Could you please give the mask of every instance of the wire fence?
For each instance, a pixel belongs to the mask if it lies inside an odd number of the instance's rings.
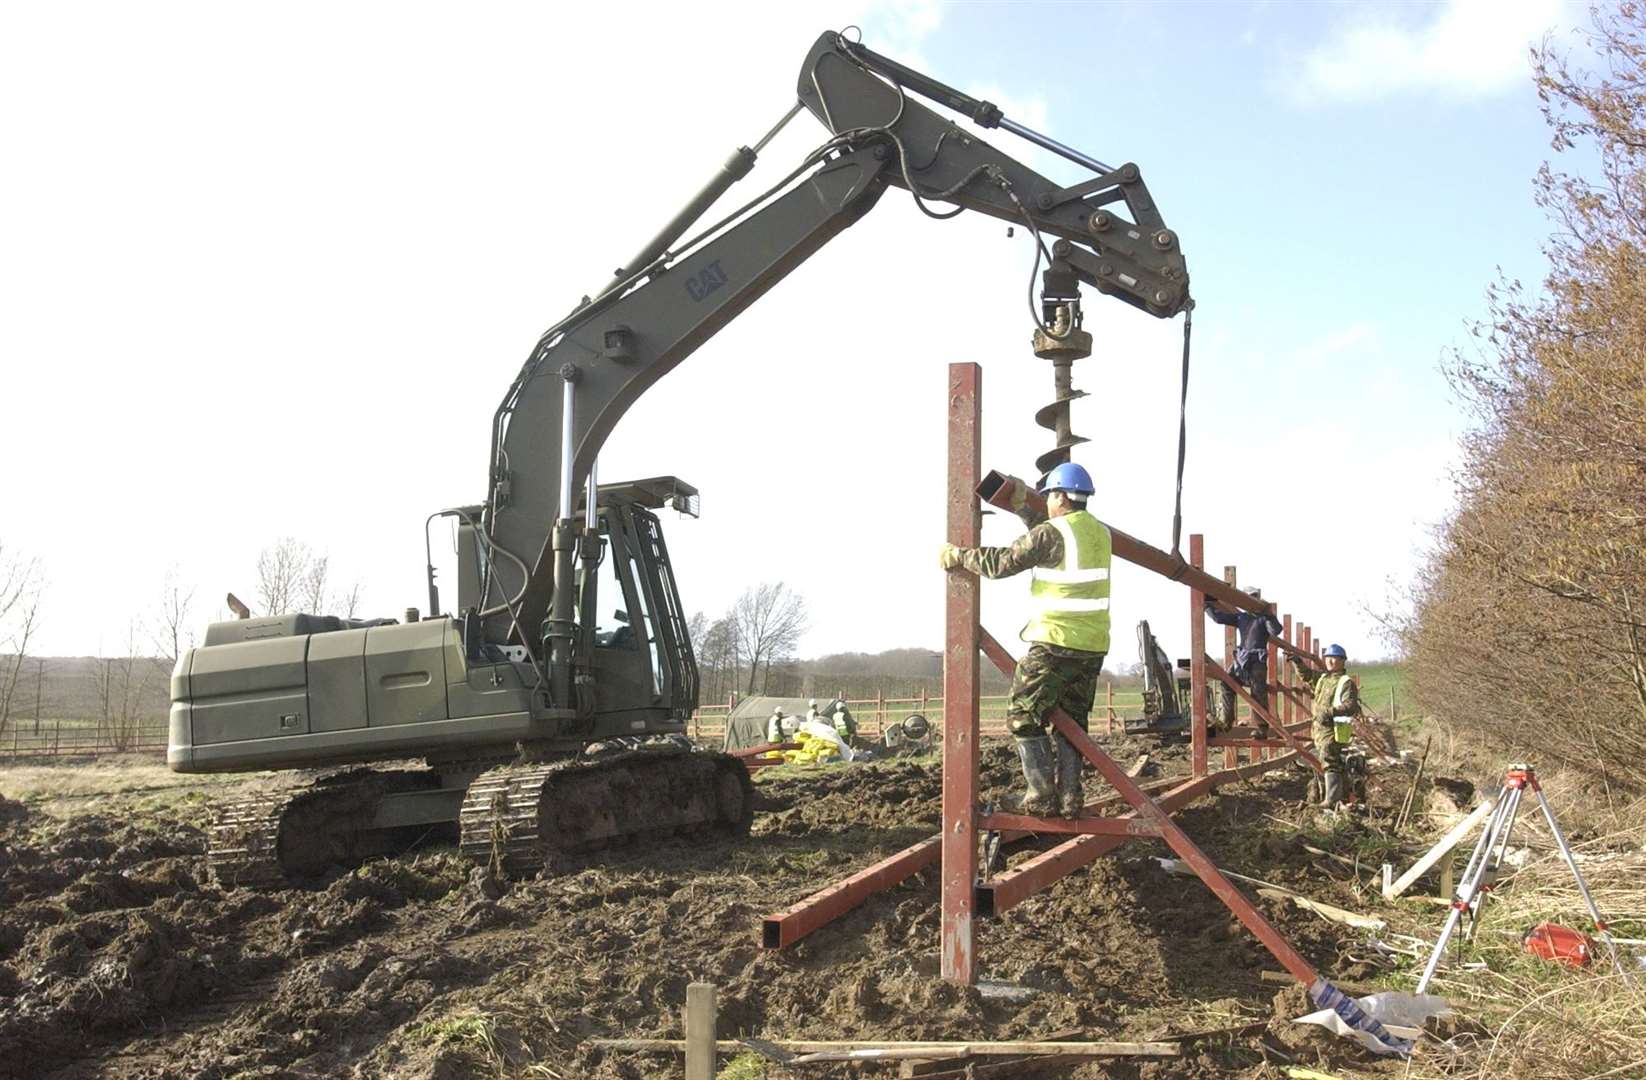
[[[167,721],[162,719],[138,724],[128,729],[113,732],[105,726],[59,721],[41,725],[37,731],[27,724],[13,726],[0,734],[0,761],[73,757],[92,757],[120,754],[165,755],[168,739]]]

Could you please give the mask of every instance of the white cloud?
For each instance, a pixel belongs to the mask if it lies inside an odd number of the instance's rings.
[[[1440,6],[1418,5],[1382,9],[1362,8],[1301,59],[1296,70],[1284,75],[1290,97],[1302,104],[1367,101],[1404,93],[1436,94],[1473,99],[1524,84],[1529,76],[1528,48],[1553,29],[1572,23],[1570,0],[1449,0]],[[1414,24],[1408,16],[1415,11],[1428,17]]]

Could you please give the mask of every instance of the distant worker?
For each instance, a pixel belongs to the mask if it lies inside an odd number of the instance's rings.
[[[766,741],[770,744],[777,744],[785,741],[784,716],[781,707],[776,707],[769,719],[766,728]]]
[[[844,702],[839,702],[832,717],[832,722],[835,731],[848,746],[852,745],[856,734],[856,726],[846,709]]]
[[[1341,645],[1331,644],[1323,652],[1326,671],[1314,671],[1295,655],[1288,658],[1298,675],[1312,690],[1312,734],[1314,746],[1324,767],[1323,805],[1330,810],[1343,802],[1345,772],[1344,753],[1352,738],[1352,719],[1359,714],[1358,690],[1353,678],[1346,671],[1346,652]]]
[[[821,720],[817,699],[814,698],[809,700],[808,713],[806,719],[813,722]]]
[[[1231,675],[1245,687],[1253,699],[1266,708],[1268,704],[1267,663],[1269,638],[1283,634],[1283,626],[1273,615],[1266,612],[1258,614],[1240,610],[1224,610],[1209,595],[1205,602],[1206,613],[1217,624],[1237,627],[1237,646]],[[1245,590],[1254,599],[1261,599],[1261,590],[1255,587]],[[1233,701],[1228,702],[1228,716],[1232,719],[1234,714]]]
[[[1044,515],[1028,505],[1028,488],[1015,479],[1009,504],[1030,530],[1008,547],[963,548],[944,544],[939,561],[944,570],[962,569],[994,580],[1032,569],[1031,594],[1034,612],[1019,636],[1031,645],[1014,671],[1007,714],[1029,790],[1019,805],[1026,814],[1078,816],[1083,808],[1081,755],[1059,734],[1056,752],[1046,730],[1052,710],[1059,707],[1086,730],[1098,680],[1109,645],[1110,568],[1112,547],[1110,529],[1084,509],[1094,489],[1090,474],[1080,465],[1064,462],[1046,475],[1039,490],[1047,497]]]

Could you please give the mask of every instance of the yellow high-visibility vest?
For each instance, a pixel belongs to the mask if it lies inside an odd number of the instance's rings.
[[[1111,537],[1108,527],[1084,510],[1049,519],[1063,539],[1063,560],[1057,568],[1033,568],[1031,590],[1034,613],[1019,635],[1024,641],[1039,642],[1095,653],[1105,653],[1109,650]]]

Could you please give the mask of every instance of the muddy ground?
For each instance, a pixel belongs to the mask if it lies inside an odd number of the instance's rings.
[[[602,1053],[587,1044],[592,1037],[678,1036],[686,983],[705,979],[718,985],[721,1037],[954,1039],[1035,1038],[1060,1033],[1115,1040],[1225,1027],[1301,1008],[1301,997],[1258,979],[1278,965],[1197,880],[1170,876],[1146,856],[1169,854],[1159,842],[1138,840],[982,927],[978,943],[983,976],[1033,990],[1021,1000],[990,1000],[938,980],[936,870],[906,882],[783,953],[759,948],[759,921],[827,883],[935,832],[940,782],[936,761],[896,761],[823,770],[770,770],[758,783],[768,803],[747,839],[620,850],[598,865],[516,885],[496,900],[449,847],[377,861],[315,889],[266,893],[218,887],[205,872],[202,793],[138,803],[136,796],[0,804],[0,1075],[24,1077],[404,1077],[513,1076],[620,1078],[682,1075],[678,1057]],[[1305,848],[1333,842],[1350,864],[1360,843],[1354,825],[1320,830],[1301,805],[1305,775],[1288,769],[1205,798],[1178,817],[1221,865],[1352,908],[1355,871]],[[1094,1064],[1044,1075],[1135,1077],[1277,1075],[1264,1061],[1375,1070],[1377,1063],[1311,1029],[1274,1021],[1265,1044],[1253,1035],[1199,1042],[1180,1060]],[[1275,899],[1258,904],[1308,958],[1339,979],[1364,975],[1362,935]],[[1110,747],[1123,764],[1152,748],[1149,776],[1186,772],[1184,751],[1116,737]],[[1012,782],[1016,762],[1004,745],[984,750],[986,781],[997,792]],[[854,1075],[814,1068],[793,1075]]]

